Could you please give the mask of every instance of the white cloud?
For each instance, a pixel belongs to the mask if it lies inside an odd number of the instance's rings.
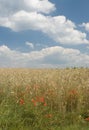
[[[0,26],[8,27],[14,31],[31,30],[39,30],[44,33],[48,35],[50,37],[55,41],[62,44],[89,44],[89,40],[87,40],[87,36],[86,33],[84,33],[78,30],[76,25],[70,20],[65,18],[67,17],[63,16],[54,16],[54,17],[47,15],[46,16],[41,13],[45,13],[48,14],[50,13],[56,9],[54,4],[48,0],[17,0],[19,1],[13,0],[0,0]],[[89,28],[89,24],[87,23],[88,24],[83,23],[83,27],[84,25],[88,31]]]
[[[53,17],[49,16],[45,16],[42,14],[35,12],[30,12],[30,13],[23,10],[21,11],[20,11],[16,13],[9,17],[3,17],[5,18],[1,17],[0,20],[0,24],[1,26],[5,26],[10,28],[15,31],[27,30],[31,29],[32,30],[39,30],[46,34],[57,42],[61,43],[62,44],[89,44],[89,39],[88,41],[86,37],[86,33],[84,33],[78,30],[77,29],[76,25],[71,21],[64,16],[57,16]]]
[[[86,31],[89,31],[89,23],[83,23],[81,26],[85,28]]]
[[[77,28],[75,24],[64,16],[54,16],[56,17],[51,17],[49,20],[49,24],[47,28],[46,29],[46,33],[56,41],[61,43],[64,44],[72,44],[70,45],[75,44],[80,44],[89,43],[89,42],[86,38],[86,34],[81,32],[82,31],[77,30]]]
[[[60,67],[77,66],[88,66],[89,68],[89,55],[82,53],[78,50],[76,49],[62,48],[64,47],[57,46],[46,48],[39,51],[31,51],[30,53],[26,52],[27,53],[20,52],[13,50],[12,50],[6,46],[5,45],[1,45],[3,46],[0,46],[0,67],[40,67],[38,68],[47,67]]]
[[[51,12],[55,10],[55,5],[49,1],[47,0],[17,0],[19,1],[13,0],[0,0],[0,16],[9,16],[21,10],[23,10],[29,12],[35,11],[38,12],[46,13],[46,14]]]
[[[29,46],[30,48],[34,49],[34,44],[30,42],[27,41],[25,44]]]
[[[0,25],[3,26],[8,27],[15,31],[28,30],[28,29],[37,30],[42,30],[43,26],[44,28],[46,23],[47,25],[47,19],[44,15],[40,14],[36,13],[38,12],[33,12],[29,13],[22,10],[23,11],[18,12],[15,14],[9,17],[6,17],[2,18],[1,16],[0,21]]]
[[[26,5],[30,10],[38,12],[49,13],[55,10],[55,5],[47,0],[24,0],[24,1]]]

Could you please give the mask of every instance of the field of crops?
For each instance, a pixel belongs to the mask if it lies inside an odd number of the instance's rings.
[[[85,130],[89,130],[89,69],[87,68],[68,68],[66,69],[0,69],[0,130],[80,130],[78,129]]]

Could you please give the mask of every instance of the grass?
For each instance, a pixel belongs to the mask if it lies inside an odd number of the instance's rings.
[[[78,129],[84,130],[88,130],[89,128],[89,69],[87,68],[70,68],[66,69],[0,69],[0,130],[80,130]]]
[[[48,128],[41,128],[43,129],[30,127],[29,128],[27,127],[28,128],[24,127],[18,127],[20,128],[15,127],[17,128],[13,127],[9,128],[9,130],[89,130],[89,126],[84,126],[86,127],[83,126],[76,125],[72,125],[64,127],[59,127],[55,128],[57,127],[51,128],[46,129]],[[1,128],[0,130],[2,130]]]

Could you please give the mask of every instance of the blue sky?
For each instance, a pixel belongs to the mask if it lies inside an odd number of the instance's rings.
[[[18,0],[18,2],[15,0],[0,0],[0,67],[20,67],[43,68],[72,67],[76,66],[81,67],[89,67],[89,14],[88,16],[89,8],[89,0],[35,0]]]

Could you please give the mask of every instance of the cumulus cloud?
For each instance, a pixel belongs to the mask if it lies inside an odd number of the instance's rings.
[[[51,17],[49,20],[49,28],[46,28],[46,33],[56,41],[61,43],[64,44],[78,44],[89,43],[89,42],[86,37],[86,34],[81,32],[82,31],[77,30],[77,29],[76,25],[70,20],[65,18],[67,17],[63,16],[54,16],[56,17]]]
[[[89,23],[83,23],[81,26],[85,28],[86,31],[89,31]]]
[[[25,53],[16,51],[17,50],[12,50],[6,46],[5,45],[1,45],[3,46],[0,46],[0,67],[40,67],[38,68],[45,67],[59,67],[76,66],[89,66],[89,55],[82,53],[78,50],[77,49],[73,49],[65,48],[58,46],[50,47],[43,49],[39,51],[31,51],[30,53],[28,52]]]
[[[24,0],[25,4],[28,8],[29,9],[33,11],[47,13],[49,13],[55,10],[55,5],[47,0]]]
[[[19,1],[13,0],[0,0],[0,16],[8,16],[13,14],[21,10],[27,11],[30,12],[34,11],[39,12],[46,13],[47,14],[55,10],[55,5],[49,1],[47,0],[17,0]]]
[[[48,27],[48,21],[47,23],[48,19],[47,20],[46,16],[43,15],[36,12],[33,12],[29,13],[23,10],[20,11],[9,17],[3,17],[5,18],[1,17],[0,18],[0,25],[3,26],[8,27],[15,31],[28,30],[28,29],[37,30],[44,30],[45,26],[47,25]]]
[[[33,25],[36,20],[36,18],[38,23],[40,20],[40,24],[41,22],[40,18],[43,16],[39,14],[37,15],[35,15],[39,12],[40,13],[49,13],[53,11],[54,9],[55,11],[55,5],[47,0],[17,0],[19,1],[13,0],[0,0],[0,26],[8,27],[14,30],[14,31],[18,30],[22,30],[31,29],[28,27],[32,25],[33,30],[35,27],[33,28],[34,25]],[[29,26],[29,22],[30,20],[30,24]],[[21,19],[21,20],[19,19],[20,17]],[[27,23],[27,27],[26,25]],[[33,21],[33,24],[32,23]]]
[[[3,26],[8,27],[15,31],[30,30],[28,29],[35,30],[39,30],[44,33],[48,35],[50,37],[57,42],[61,43],[62,44],[89,44],[89,39],[88,41],[86,37],[86,33],[84,33],[78,30],[77,29],[76,25],[70,20],[65,18],[67,17],[63,16],[57,16],[53,17],[49,16],[45,16],[42,14],[35,12],[30,12],[30,13],[23,10],[20,11],[14,14],[9,17],[0,18],[0,25]]]
[[[48,0],[17,0],[19,1],[13,0],[0,0],[0,26],[8,27],[14,31],[31,30],[39,30],[43,33],[44,33],[50,37],[55,41],[62,44],[89,44],[89,39],[88,41],[86,33],[84,33],[78,30],[76,25],[75,24],[75,23],[68,19],[64,16],[58,15],[60,16],[55,16],[53,17],[49,15],[50,13],[56,9],[54,4]],[[87,24],[83,23],[83,27],[84,25],[87,30],[89,29],[89,27],[88,22]],[[44,13],[46,14],[48,15],[44,15]]]

